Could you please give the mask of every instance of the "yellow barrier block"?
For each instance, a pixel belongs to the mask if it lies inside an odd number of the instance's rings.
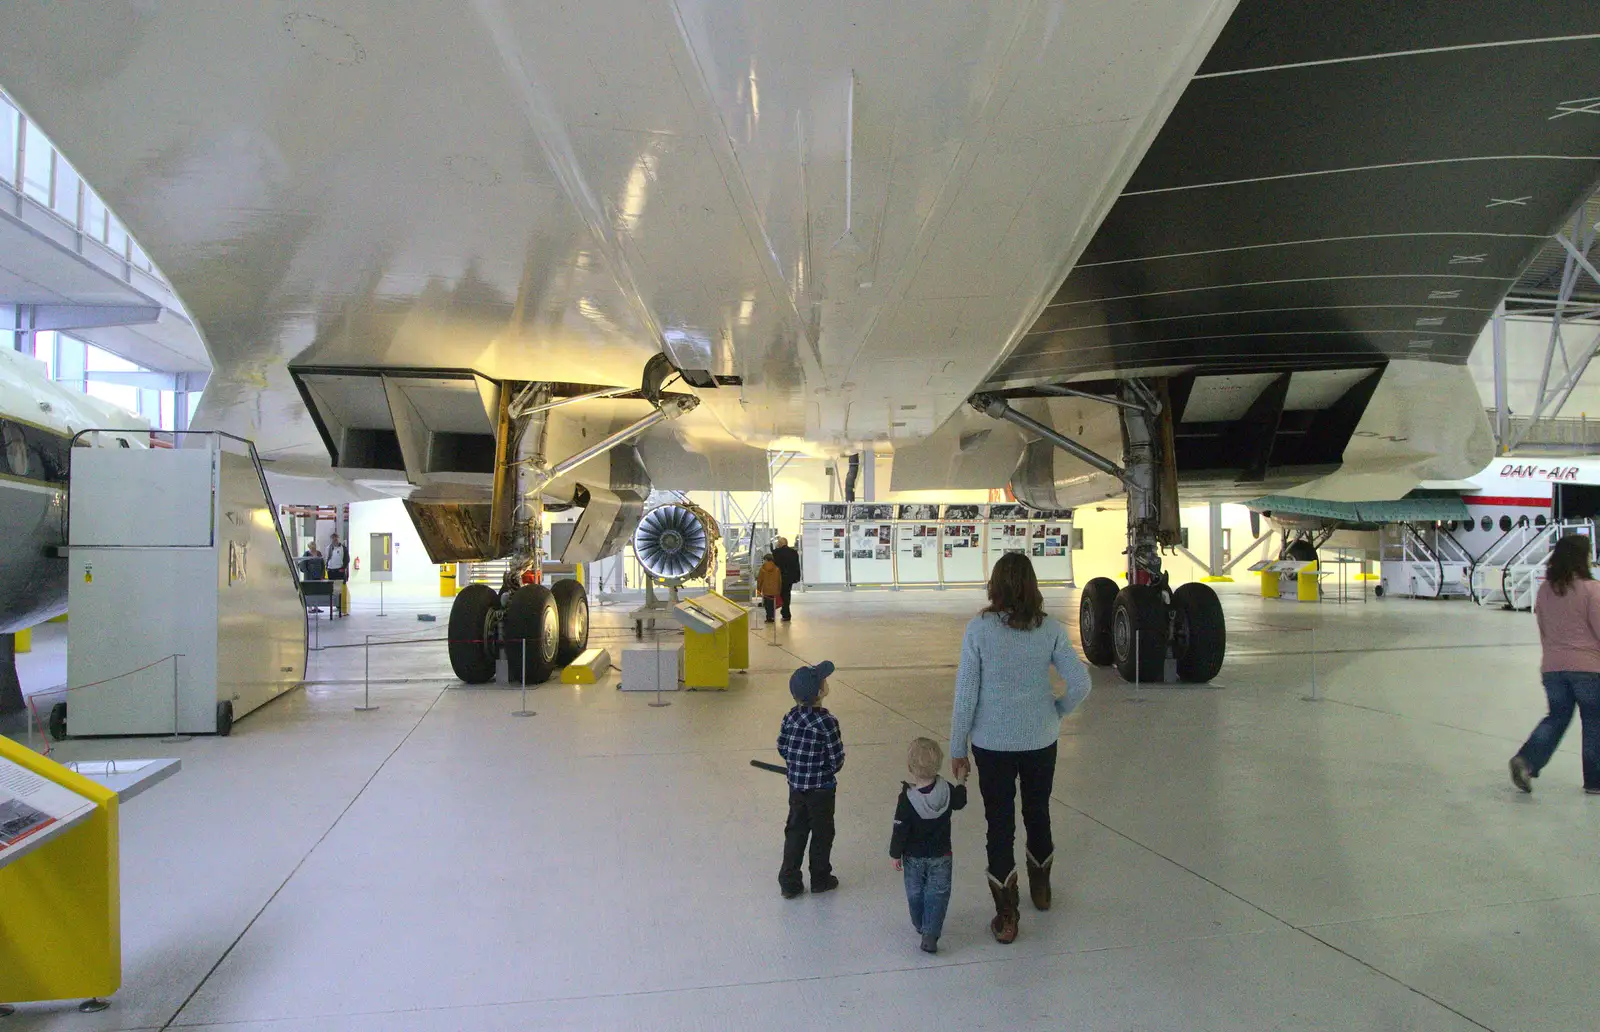
[[[1263,569],[1259,574],[1261,581],[1261,598],[1278,598],[1280,594],[1280,577],[1278,573]]]
[[[31,652],[31,628],[25,628],[14,632],[14,653],[19,654]]]
[[[439,587],[439,596],[443,598],[452,598],[458,593],[456,582],[456,565],[452,563],[440,564],[439,571],[440,580]]]
[[[0,737],[0,756],[97,803],[94,813],[86,820],[0,870],[0,1001],[22,1002],[111,996],[121,985],[120,890],[118,839],[118,807],[116,793],[5,737]]]
[[[582,653],[570,664],[562,670],[560,679],[562,684],[595,684],[610,669],[611,663],[609,654],[605,649],[591,648]]]
[[[1201,582],[1206,583],[1233,583],[1234,579],[1230,576],[1225,575],[1209,576],[1201,577]]]
[[[64,623],[68,621],[68,613],[64,613],[52,618],[46,622],[55,623]]]

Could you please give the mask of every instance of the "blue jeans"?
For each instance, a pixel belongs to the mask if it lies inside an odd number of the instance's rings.
[[[1546,766],[1559,744],[1571,721],[1575,707],[1580,711],[1582,722],[1582,765],[1585,788],[1600,789],[1600,673],[1562,671],[1543,673],[1542,678],[1549,705],[1549,713],[1538,725],[1518,754],[1524,759],[1535,776]]]
[[[952,856],[947,855],[940,857],[923,857],[907,856],[902,859],[904,882],[912,925],[920,934],[938,937],[941,933],[951,894],[953,866]]]

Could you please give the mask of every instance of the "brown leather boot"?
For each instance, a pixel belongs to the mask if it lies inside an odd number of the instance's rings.
[[[1042,861],[1036,861],[1031,854],[1025,852],[1031,901],[1036,909],[1042,911],[1050,909],[1052,899],[1049,879],[1053,858],[1053,853]]]
[[[1015,941],[1018,933],[1019,909],[1019,891],[1016,871],[1014,869],[1003,883],[994,878],[992,874],[987,877],[997,912],[995,917],[991,922],[991,930],[997,941],[1002,944],[1009,944]]]

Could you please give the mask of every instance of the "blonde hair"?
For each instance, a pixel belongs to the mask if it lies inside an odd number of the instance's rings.
[[[928,738],[920,737],[912,741],[909,748],[907,761],[909,772],[920,778],[931,778],[937,775],[943,758],[942,749],[938,743]]]

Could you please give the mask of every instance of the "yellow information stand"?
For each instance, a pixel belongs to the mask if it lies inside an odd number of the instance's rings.
[[[731,669],[749,669],[749,614],[745,607],[717,593],[709,593],[680,601],[673,609],[673,616],[685,629],[684,682],[686,688],[713,689],[723,690],[729,687]]]
[[[1318,563],[1313,561],[1305,565],[1296,575],[1297,587],[1297,601],[1303,601],[1316,602],[1320,600],[1320,577],[1318,573]]]
[[[0,1000],[7,1003],[105,997],[121,986],[120,917],[117,792],[79,775],[17,743],[0,736],[0,757],[92,801],[96,805],[90,817],[0,869]]]

